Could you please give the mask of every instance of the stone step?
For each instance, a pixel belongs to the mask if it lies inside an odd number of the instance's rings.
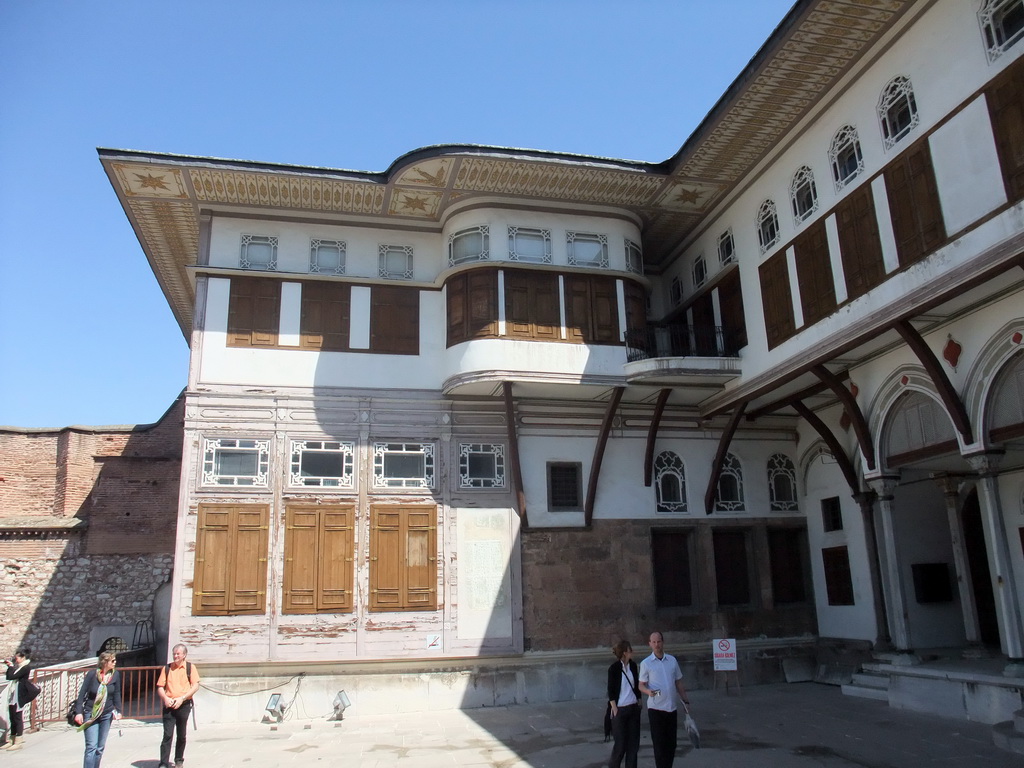
[[[1013,718],[1014,728],[1018,733],[1024,733],[1024,709],[1015,710]]]
[[[864,686],[853,684],[845,684],[841,686],[841,690],[844,695],[878,700],[888,702],[888,692],[887,687],[883,688]]]
[[[1015,729],[1015,721],[1006,721],[995,724],[992,729],[993,741],[996,746],[1007,751],[1019,754],[1024,755],[1024,732]]]
[[[867,688],[872,688],[882,690],[888,690],[890,682],[890,677],[881,675],[861,672],[853,675],[851,682],[854,685]]]

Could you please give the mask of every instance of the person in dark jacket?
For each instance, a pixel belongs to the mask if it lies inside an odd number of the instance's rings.
[[[84,768],[99,768],[112,721],[121,719],[122,700],[120,675],[116,669],[116,658],[113,652],[102,652],[98,658],[98,668],[85,676],[75,704],[75,721],[78,725],[78,730],[83,731],[85,743]]]
[[[632,659],[632,646],[627,640],[621,640],[611,648],[617,659],[608,669],[607,697],[609,701],[611,728],[614,744],[608,768],[620,768],[623,758],[625,758],[626,768],[636,768],[640,741],[640,732],[641,728],[639,679],[638,666]]]
[[[12,682],[13,687],[9,694],[9,729],[10,741],[3,747],[8,750],[22,749],[24,724],[23,719],[23,709],[32,698],[29,691],[29,676],[31,669],[30,651],[26,647],[17,651],[12,660],[3,662],[8,665],[6,672],[6,679]]]

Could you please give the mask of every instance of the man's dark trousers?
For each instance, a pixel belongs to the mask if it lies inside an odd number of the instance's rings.
[[[656,768],[672,768],[674,760],[677,744],[678,711],[667,712],[648,707],[650,729]]]
[[[160,749],[160,765],[169,765],[172,738],[176,735],[175,746],[175,763],[183,761],[185,752],[188,720],[192,709],[193,701],[190,699],[185,701],[176,709],[164,707],[162,720],[163,728],[163,737]]]

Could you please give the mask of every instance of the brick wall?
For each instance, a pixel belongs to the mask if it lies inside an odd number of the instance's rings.
[[[57,662],[81,657],[96,651],[87,647],[90,630],[97,625],[131,624],[153,618],[153,598],[158,588],[169,579],[172,571],[183,436],[183,398],[179,398],[158,423],[147,427],[73,428],[52,431],[0,429],[0,557],[3,563],[0,586],[0,647],[11,649],[24,644],[32,648],[37,661]]]

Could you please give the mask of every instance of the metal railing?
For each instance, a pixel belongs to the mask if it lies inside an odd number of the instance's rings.
[[[628,330],[625,336],[628,363],[657,357],[737,357],[740,344],[736,333],[719,326],[650,325],[644,328]]]
[[[86,666],[41,668],[32,672],[31,678],[41,689],[40,693],[30,706],[29,726],[36,731],[45,724],[65,721],[69,706],[76,698],[86,675],[95,671],[95,663]],[[162,706],[155,686],[163,666],[119,667],[122,690],[122,715],[126,718],[138,720],[155,720],[161,718]]]

